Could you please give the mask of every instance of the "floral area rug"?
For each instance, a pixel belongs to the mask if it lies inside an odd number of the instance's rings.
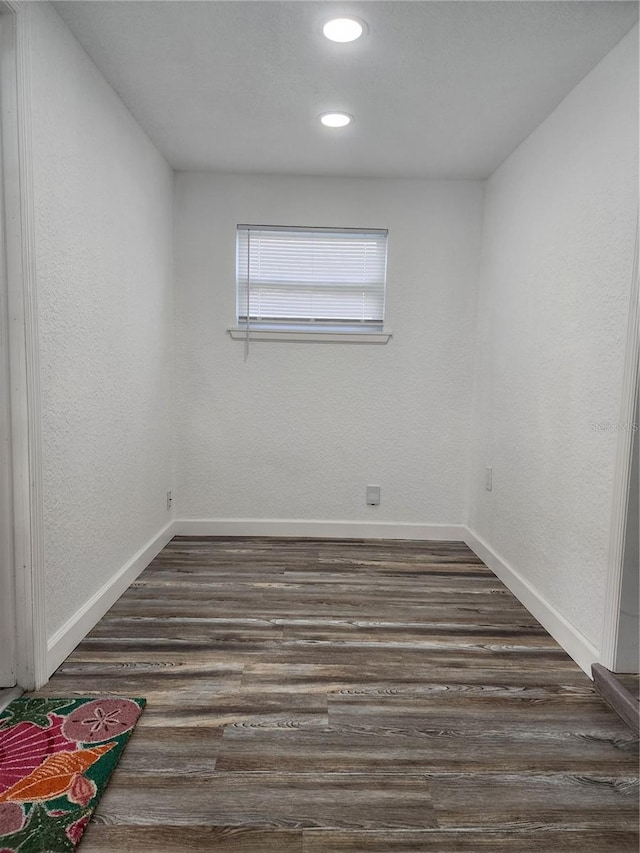
[[[0,716],[0,853],[64,853],[75,849],[145,705],[145,699],[102,698],[58,699],[22,698],[12,701]]]

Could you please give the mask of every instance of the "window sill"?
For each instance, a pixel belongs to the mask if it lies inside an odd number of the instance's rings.
[[[297,330],[268,330],[256,328],[250,328],[249,335],[251,341],[272,341],[344,343],[371,344],[386,344],[392,336],[392,332],[379,332],[365,331],[361,332],[347,331]],[[246,327],[228,327],[227,331],[232,339],[244,341],[247,333]]]

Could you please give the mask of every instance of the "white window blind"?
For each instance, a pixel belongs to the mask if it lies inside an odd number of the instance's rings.
[[[304,327],[313,324],[361,329],[381,329],[384,318],[385,296],[387,231],[320,228],[294,228],[239,225],[237,229],[237,315],[239,323],[247,323],[265,328],[279,328]]]

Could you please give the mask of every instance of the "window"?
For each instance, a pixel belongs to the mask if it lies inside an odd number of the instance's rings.
[[[385,296],[387,230],[349,229],[260,226],[238,225],[237,231],[237,318],[239,326],[249,326],[253,329],[311,331],[381,332],[384,318]]]

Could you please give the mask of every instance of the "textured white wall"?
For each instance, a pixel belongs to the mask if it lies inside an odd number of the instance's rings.
[[[470,527],[595,645],[599,648],[611,517],[616,434],[612,425],[619,421],[624,351],[637,201],[638,116],[637,27],[580,84],[492,176],[487,185],[480,287]],[[493,465],[493,492],[484,491],[484,465]]]
[[[284,518],[412,522],[453,524],[464,522],[469,451],[472,378],[472,346],[483,193],[481,183],[242,176],[178,173],[176,177],[175,216],[177,350],[177,516],[183,518]],[[243,344],[230,339],[224,329],[235,320],[235,226],[239,223],[389,228],[387,317],[394,336],[387,346],[336,344],[253,342],[248,362],[243,361]],[[382,502],[378,508],[365,506],[365,484],[382,485]]]
[[[32,40],[33,139],[41,345],[48,636],[65,622],[167,522],[166,493],[172,482],[171,418],[173,346],[173,309],[171,256],[172,172],[49,4],[34,6]]]

